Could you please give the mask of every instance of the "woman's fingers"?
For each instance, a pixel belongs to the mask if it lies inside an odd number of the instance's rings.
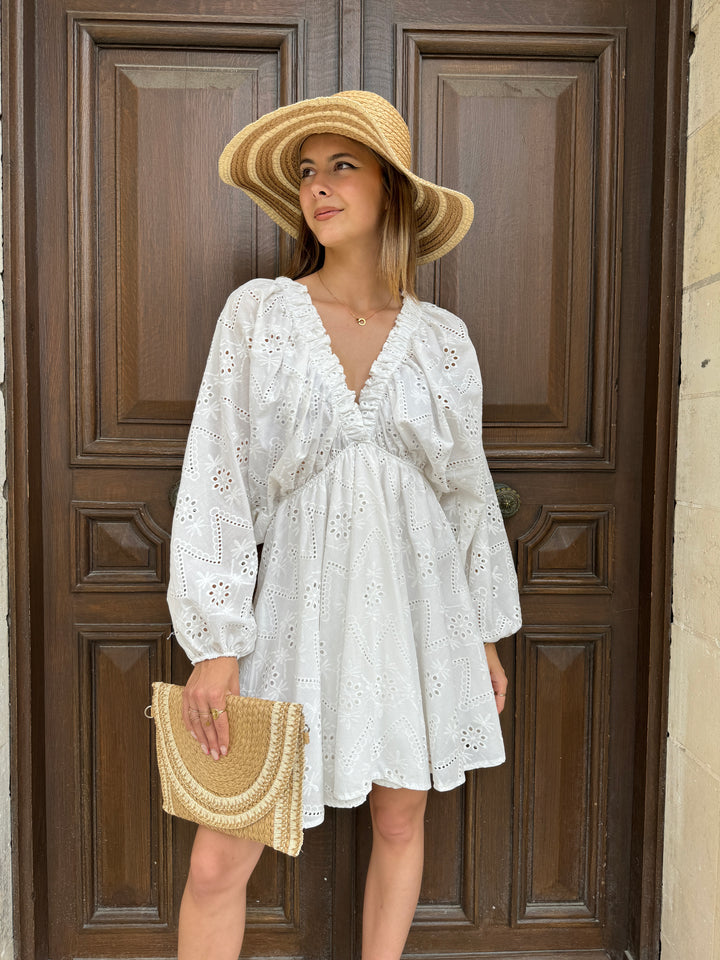
[[[500,667],[500,671],[490,675],[495,696],[495,700],[498,712],[500,714],[503,710],[505,705],[508,683],[504,670]]]
[[[229,728],[225,706],[225,697],[221,701],[216,699],[217,706],[212,706],[208,704],[205,710],[199,711],[198,718],[201,727],[195,727],[201,747],[216,760],[228,753]]]
[[[183,695],[183,720],[186,727],[197,740],[204,752],[217,760],[226,755],[229,749],[229,727],[226,710],[227,694],[239,692],[237,662],[235,658],[223,657],[199,662],[195,667],[186,685]]]
[[[215,740],[214,750],[221,756],[226,756],[229,748],[229,725],[226,712],[224,706],[221,708],[215,708],[215,712],[213,716],[214,721],[212,729]],[[211,748],[211,755],[215,756]]]
[[[493,688],[495,692],[495,699],[498,713],[502,713],[505,705],[507,686],[507,680],[504,685],[498,685],[497,687],[493,683]]]
[[[199,707],[190,707],[189,711],[191,724],[190,731],[197,741],[204,753],[210,755],[210,749],[206,733],[206,725],[211,722],[209,710],[203,710]]]
[[[216,760],[223,756],[227,755],[229,743],[229,725],[225,705],[225,697],[221,698],[215,697],[216,706],[206,705],[199,703],[189,705],[188,714],[190,725],[189,729],[205,753],[211,756]]]
[[[507,693],[508,683],[507,677],[499,659],[496,648],[494,643],[486,643],[485,648],[492,686],[494,693],[496,706],[499,714],[503,712]]]
[[[190,733],[194,733],[189,713],[189,700],[187,694],[187,689],[183,687],[182,704],[182,718],[184,726]]]

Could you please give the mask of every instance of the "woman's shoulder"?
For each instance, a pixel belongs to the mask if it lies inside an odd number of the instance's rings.
[[[437,339],[443,341],[466,342],[471,343],[467,326],[462,319],[448,310],[430,302],[424,301],[417,301],[417,308],[424,322],[425,328],[432,331]]]
[[[281,300],[288,294],[288,284],[293,284],[288,278],[280,276],[272,279],[259,277],[248,280],[233,290],[229,295],[226,302],[226,308],[235,308],[241,306],[250,311],[254,311],[261,307],[267,308],[272,306],[274,302]]]
[[[277,331],[290,323],[289,301],[298,294],[292,289],[298,285],[286,277],[271,278],[253,278],[233,290],[227,298],[220,317],[220,325],[226,326],[237,333],[243,332],[248,337],[260,327],[270,327]]]
[[[481,376],[477,351],[464,321],[459,317],[450,311],[431,303],[423,302],[418,305],[424,319],[424,331],[420,353],[425,353],[428,361],[427,368],[435,371],[446,385],[448,390],[459,390],[460,395],[468,394],[468,387],[473,384],[481,390]]]

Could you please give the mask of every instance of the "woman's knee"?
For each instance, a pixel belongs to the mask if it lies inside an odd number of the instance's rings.
[[[203,833],[198,832],[192,851],[187,885],[196,899],[211,899],[226,893],[242,894],[263,849],[262,844],[218,834],[203,829]]]
[[[406,843],[414,841],[424,830],[424,816],[427,798],[425,791],[381,789],[374,788],[370,800],[374,833],[387,842],[398,843]]]

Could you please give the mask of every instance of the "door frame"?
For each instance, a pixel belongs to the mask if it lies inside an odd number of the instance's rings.
[[[44,715],[42,530],[39,409],[36,386],[39,381],[38,323],[35,251],[34,88],[34,4],[28,0],[2,0],[3,221],[5,256],[5,332],[7,375],[8,562],[10,626],[10,722],[13,900],[14,932],[19,960],[47,958],[47,911],[44,755]],[[648,335],[644,407],[640,596],[630,895],[630,938],[625,960],[654,960],[659,956],[672,562],[672,548],[682,275],[688,59],[690,48],[691,0],[657,0],[656,29]]]

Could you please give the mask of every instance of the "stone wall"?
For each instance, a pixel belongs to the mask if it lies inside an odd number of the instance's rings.
[[[690,63],[683,306],[674,559],[673,608],[670,671],[670,688],[662,932],[662,960],[720,960],[720,55],[720,0],[694,0],[692,22],[696,40]]]

